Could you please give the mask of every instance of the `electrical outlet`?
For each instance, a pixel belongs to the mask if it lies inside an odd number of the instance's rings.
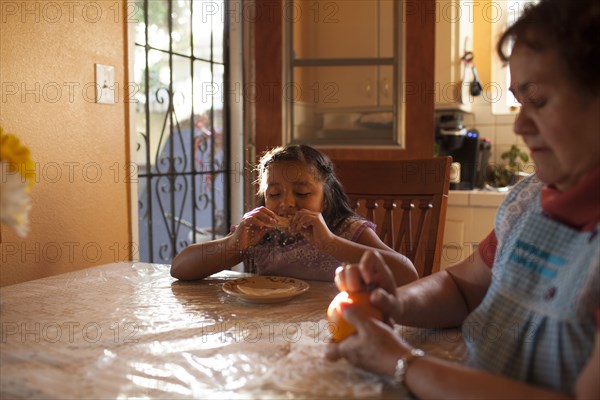
[[[114,66],[108,65],[99,64],[95,64],[96,70],[95,79],[96,77],[96,102],[100,104],[115,104],[115,89],[114,70]]]

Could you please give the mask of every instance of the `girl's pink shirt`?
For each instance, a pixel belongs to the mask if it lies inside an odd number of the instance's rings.
[[[258,245],[250,247],[247,251],[247,258],[253,261],[256,273],[263,275],[276,275],[309,280],[333,281],[335,274],[335,270],[344,260],[338,260],[326,252],[318,249],[301,236],[289,236],[284,232],[274,230]],[[367,220],[356,217],[348,217],[333,234],[351,241],[356,242],[361,234],[365,229],[375,229],[375,225]]]

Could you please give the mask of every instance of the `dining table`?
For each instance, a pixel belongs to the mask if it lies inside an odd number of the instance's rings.
[[[331,336],[326,315],[328,305],[338,292],[333,282],[307,281],[304,289],[288,298],[271,302],[257,302],[231,291],[232,285],[254,275],[227,270],[198,281],[180,281],[170,277],[170,265],[139,262],[118,262],[7,286],[0,288],[0,398],[34,399],[39,398],[113,399],[132,398],[288,399],[317,398],[411,398],[410,394],[391,380],[353,366],[345,360],[329,361],[323,356]],[[467,356],[460,329],[436,330],[397,326],[393,328],[410,343],[423,349],[427,354],[454,362],[463,362]]]

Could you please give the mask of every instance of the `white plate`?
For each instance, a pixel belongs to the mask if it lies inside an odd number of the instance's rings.
[[[286,301],[305,292],[309,289],[308,283],[299,279],[275,276],[253,276],[255,277],[242,278],[223,283],[223,290],[227,293],[247,302],[254,303],[274,303]]]

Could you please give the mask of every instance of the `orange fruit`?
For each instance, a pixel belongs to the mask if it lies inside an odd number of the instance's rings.
[[[341,341],[356,332],[355,327],[345,320],[342,316],[342,304],[351,304],[364,310],[368,316],[379,320],[383,320],[383,316],[379,309],[375,308],[370,301],[370,292],[365,291],[348,293],[342,290],[332,301],[329,306],[327,312],[327,316],[330,323],[328,327],[332,337],[332,341],[337,342]]]

